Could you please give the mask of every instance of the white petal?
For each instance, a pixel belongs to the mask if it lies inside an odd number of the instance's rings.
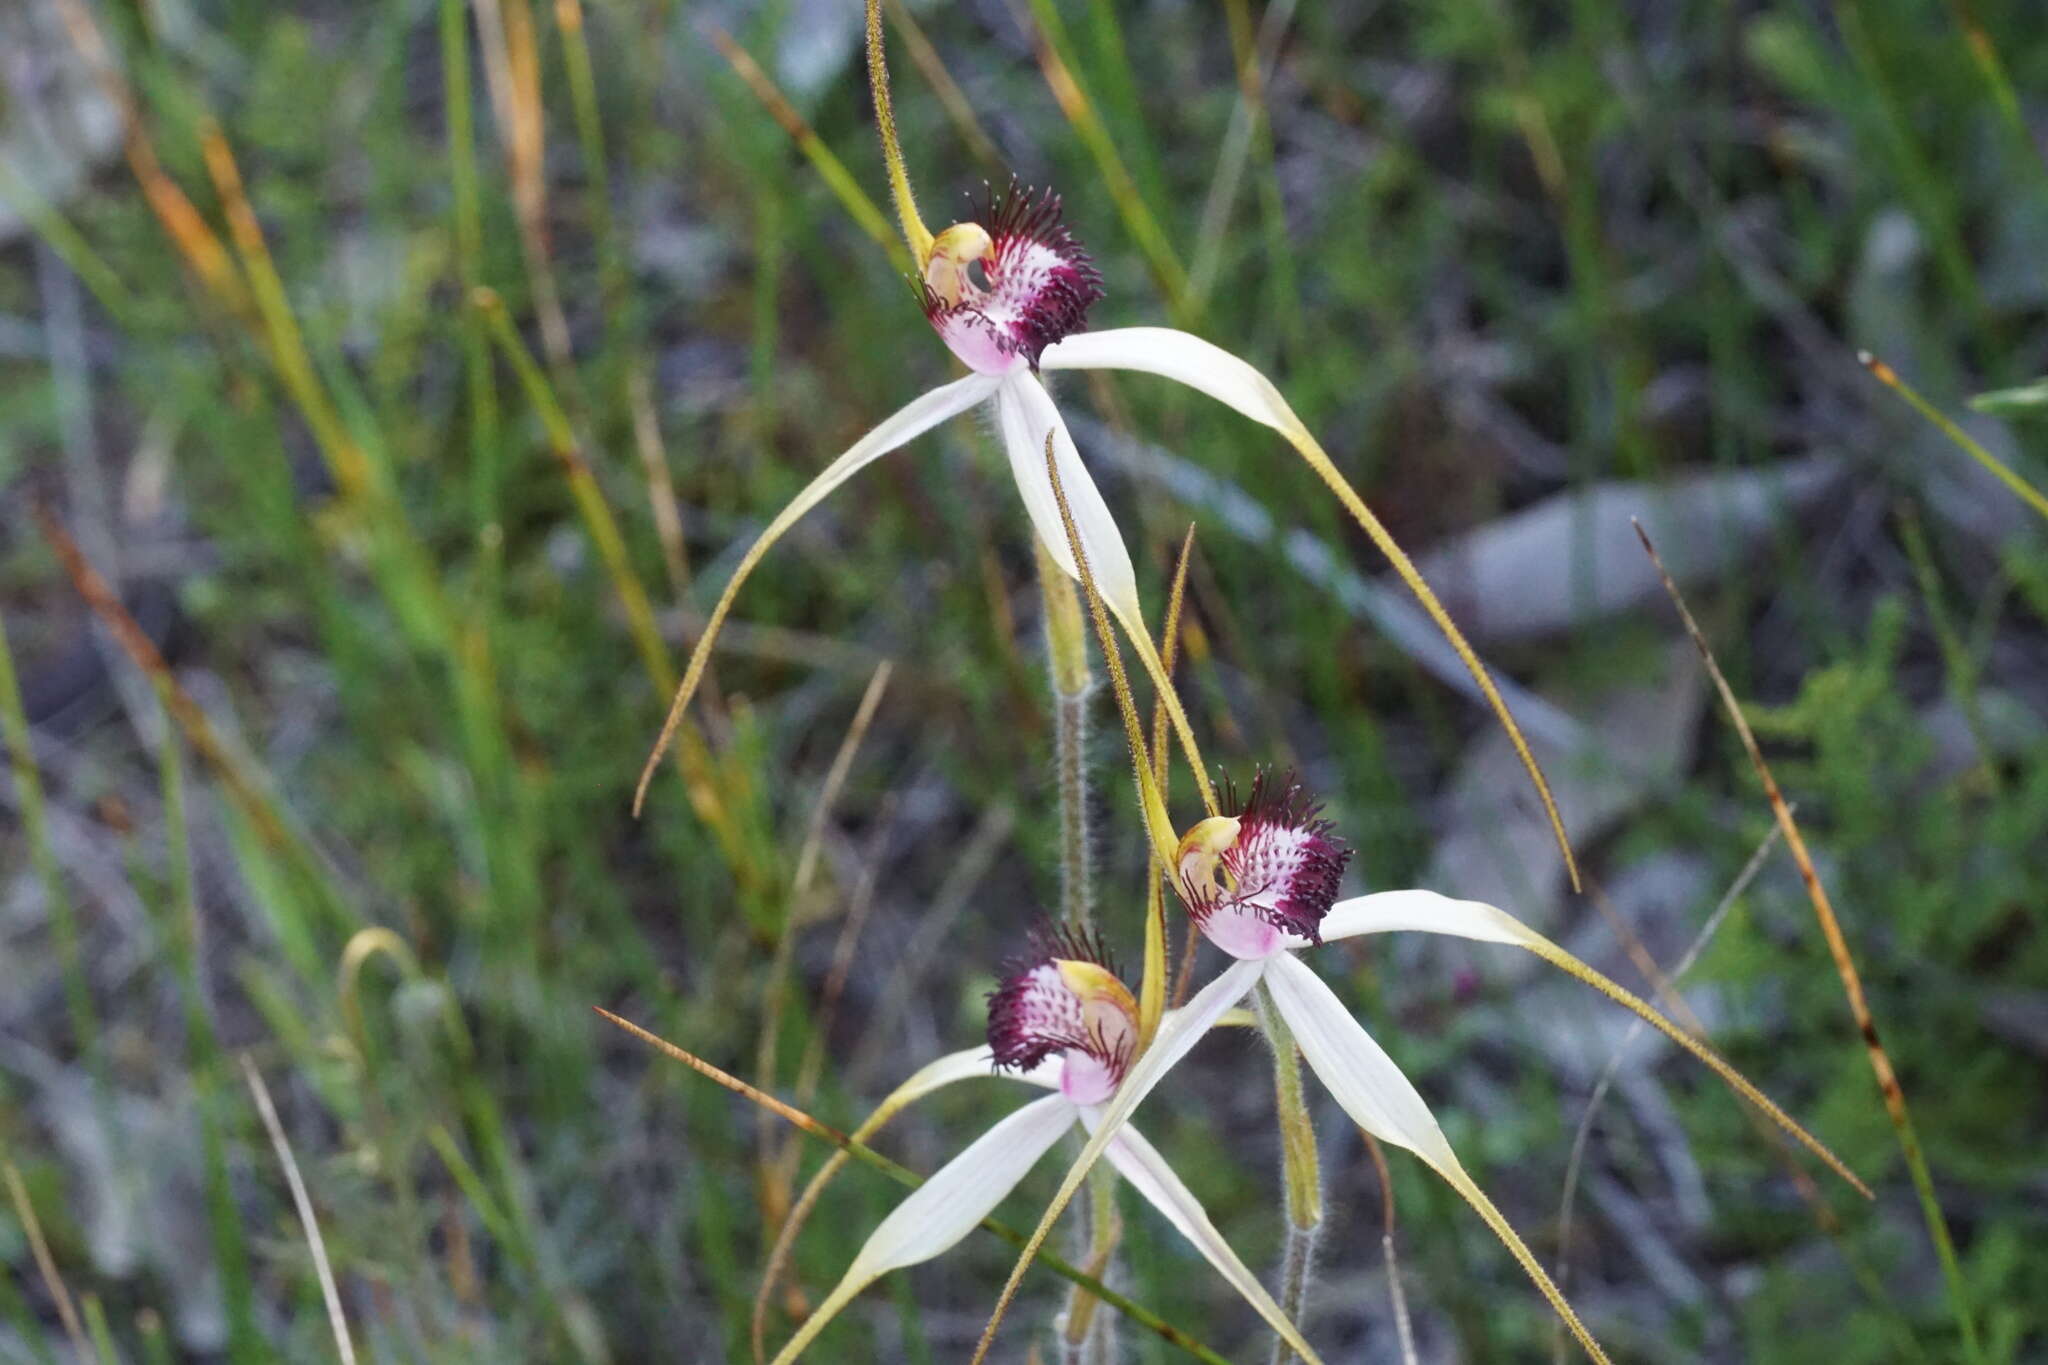
[[[871,1279],[889,1270],[917,1264],[951,1248],[993,1210],[1075,1120],[1076,1108],[1061,1095],[1042,1097],[1000,1121],[918,1188],[878,1226],[858,1255],[847,1276],[864,1274]]]
[[[1315,973],[1291,955],[1275,959],[1266,978],[1274,1000],[1315,1073],[1354,1121],[1378,1138],[1415,1151],[1468,1201],[1512,1254],[1597,1363],[1610,1365],[1607,1357],[1518,1234],[1460,1164],[1423,1099],[1400,1070]]]
[[[1398,1067],[1315,972],[1290,954],[1272,958],[1266,981],[1278,1009],[1298,1042],[1305,1060],[1353,1120],[1378,1138],[1415,1151],[1442,1174],[1463,1176],[1461,1166],[1424,1100]]]
[[[1049,1057],[1027,1073],[1013,1073],[994,1070],[992,1052],[986,1045],[946,1055],[921,1068],[889,1094],[850,1135],[857,1141],[866,1142],[901,1111],[925,1096],[950,1084],[976,1078],[995,1076],[1057,1090],[1060,1085],[1063,1063],[1058,1057]],[[851,1161],[845,1149],[834,1151],[809,1181],[787,1215],[766,1260],[763,1280],[755,1301],[754,1331],[758,1334],[764,1325],[768,1299],[780,1279],[795,1241],[830,1183]]]
[[[929,1063],[899,1085],[884,1103],[892,1115],[903,1107],[947,1085],[979,1077],[995,1077],[1057,1090],[1060,1083],[1060,1060],[1051,1056],[1026,1073],[995,1070],[992,1051],[986,1045],[947,1055]]]
[[[1005,379],[996,394],[999,424],[1015,480],[1036,530],[1054,560],[1071,576],[1079,576],[1046,469],[1045,444],[1048,431],[1053,432],[1061,485],[1100,594],[1129,629],[1139,630],[1140,611],[1133,567],[1125,542],[1096,484],[1081,461],[1066,424],[1040,381],[1026,370]]]
[[[1157,374],[1200,390],[1249,418],[1279,432],[1328,487],[1390,563],[1455,651],[1508,733],[1518,756],[1535,786],[1576,887],[1579,878],[1560,814],[1534,757],[1487,670],[1418,569],[1271,382],[1248,363],[1198,337],[1172,329],[1143,327],[1079,333],[1045,349],[1040,359],[1042,369],[1125,369]]]
[[[1062,1095],[1049,1095],[1004,1118],[915,1190],[875,1229],[837,1286],[776,1356],[777,1363],[793,1360],[843,1307],[883,1273],[929,1260],[955,1245],[1008,1195],[1051,1146],[1072,1127],[1078,1112]]]
[[[1319,928],[1324,941],[1380,932],[1415,930],[1521,947],[1629,1009],[1707,1067],[1859,1191],[1868,1194],[1867,1186],[1827,1147],[1704,1042],[1681,1029],[1639,997],[1506,912],[1486,903],[1448,898],[1426,890],[1398,890],[1355,898],[1334,905]]]
[[[1287,433],[1301,424],[1276,388],[1250,364],[1193,334],[1167,328],[1135,327],[1076,333],[1046,348],[1040,358],[1040,369],[1125,369],[1158,374],[1199,390],[1254,420]]]
[[[701,680],[717,635],[740,589],[770,548],[805,514],[868,464],[990,397],[1000,380],[977,374],[946,384],[915,399],[878,424],[818,474],[785,506],[755,540],[726,584],[696,644],[671,703],[660,739],[642,774],[635,798],[636,813],[649,778]]]
[[[779,512],[748,553],[725,592],[728,599],[764,552],[804,515],[861,469],[947,420],[986,400],[1001,381],[987,376],[970,375],[925,393],[883,420],[825,468]]]
[[[1126,1125],[1108,1144],[1104,1156],[1140,1194],[1166,1217],[1297,1352],[1309,1351],[1296,1328],[1214,1226],[1193,1193],[1181,1181],[1162,1156],[1134,1126]],[[1081,1121],[1093,1131],[1098,1124],[1094,1114],[1084,1108]]]
[[[1452,899],[1424,889],[1403,889],[1370,894],[1335,903],[1318,928],[1323,942],[1364,935],[1395,931],[1419,931],[1526,947],[1534,934],[1507,913],[1482,902]]]

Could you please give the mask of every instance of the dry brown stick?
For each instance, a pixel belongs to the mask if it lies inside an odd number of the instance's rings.
[[[228,251],[190,199],[164,169],[142,119],[139,106],[83,0],[56,0],[58,13],[74,49],[92,71],[107,99],[116,108],[123,126],[124,154],[149,206],[186,263],[207,289],[246,325],[255,331],[255,316],[249,295]]]
[[[244,771],[240,758],[221,740],[204,711],[176,679],[160,651],[120,601],[117,594],[85,557],[73,539],[47,508],[39,504],[32,510],[40,529],[82,598],[113,636],[122,650],[159,690],[165,706],[189,742],[226,785],[266,841],[279,848],[296,848],[297,840],[285,826],[259,780]]]
[[[1361,1128],[1360,1132],[1375,1168],[1382,1195],[1383,1221],[1382,1246],[1402,1365],[1416,1365],[1417,1357],[1405,1291],[1401,1283],[1395,1245],[1396,1211],[1390,1171],[1380,1144],[1371,1133]]]
[[[67,1287],[56,1265],[19,1172],[11,1160],[0,1167],[35,1261],[78,1359],[83,1361],[93,1359],[83,1326]]]
[[[356,1365],[356,1357],[337,1285],[310,1196],[267,1087],[253,1061],[245,1052],[239,1059],[249,1090],[283,1171],[307,1241],[340,1361],[345,1365]]]
[[[816,869],[831,811],[886,691],[894,663],[885,659],[877,666],[818,791],[787,897],[787,908],[769,970],[762,1020],[757,1039],[755,1067],[759,1085],[772,1085],[794,951],[803,907]],[[767,1113],[762,1113],[757,1126],[757,1157],[764,1224],[777,1226],[787,1211],[788,1181],[779,1177],[783,1165],[775,1154],[774,1132]]]
[[[1631,519],[1638,536],[1699,653],[1764,790],[1775,819],[1799,871],[1840,978],[1849,1007],[1907,1166],[1943,1272],[1968,1359],[1979,1359],[1981,1354],[1960,1265],[1896,1070],[1881,1041],[1854,960],[1828,894],[1817,873],[1803,839],[1731,687],[1719,667],[1706,639],[1640,522]]]

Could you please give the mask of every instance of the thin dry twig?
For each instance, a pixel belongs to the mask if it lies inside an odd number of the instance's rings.
[[[1391,1175],[1381,1146],[1371,1133],[1361,1128],[1360,1132],[1375,1168],[1382,1194],[1383,1227],[1382,1246],[1402,1365],[1418,1365],[1409,1310],[1401,1280],[1395,1245],[1396,1211]]]
[[[239,1056],[240,1064],[260,1117],[282,1167],[307,1241],[342,1365],[354,1365],[356,1359],[338,1289],[310,1197],[267,1088],[256,1066],[245,1053]]]
[[[876,668],[818,790],[787,898],[787,910],[769,969],[764,1015],[757,1039],[755,1066],[760,1085],[774,1085],[774,1069],[788,989],[788,979],[804,901],[815,873],[829,816],[886,691],[894,663],[885,659]],[[783,1164],[774,1155],[774,1137],[767,1113],[761,1114],[757,1131],[757,1149],[764,1217],[770,1225],[778,1224],[788,1206],[788,1180],[777,1176]]]
[[[279,848],[292,847],[297,841],[282,823],[260,781],[245,771],[239,757],[221,740],[204,711],[176,679],[159,649],[128,611],[109,584],[86,559],[74,540],[46,507],[39,504],[32,509],[38,525],[76,589],[130,659],[158,687],[166,707],[184,735],[226,785],[267,843]]]
[[[1718,665],[1706,639],[1640,522],[1632,522],[1709,674],[1765,792],[1777,824],[1796,863],[1843,986],[1847,1002],[1915,1188],[1944,1276],[1968,1355],[1978,1358],[1977,1338],[1966,1287],[1950,1235],[1896,1070],[1882,1043],[1852,955],[1827,892],[1818,875],[1804,841],[1732,689]]]
[[[1685,1000],[1674,987],[1689,971],[1764,864],[1782,834],[1775,824],[1747,861],[1668,975],[1658,970],[1651,960],[1645,972],[1663,1003],[1684,1025],[1702,1033]],[[1565,1173],[1559,1214],[1557,1282],[1561,1290],[1567,1286],[1570,1270],[1570,1252],[1577,1188],[1593,1124],[1626,1053],[1647,1025],[1637,1018],[1613,1050],[1596,1081],[1575,1134]],[[1816,1212],[1825,1227],[1837,1223],[1831,1210],[1819,1201],[1818,1189],[1804,1171],[1788,1161],[1787,1166],[1804,1192],[1811,1190]],[[1553,1359],[1562,1360],[1568,1347],[1561,1329],[1553,1335]]]
[[[9,1160],[0,1167],[35,1261],[74,1350],[81,1361],[93,1358],[82,1323],[65,1282],[58,1270],[18,1169]]]

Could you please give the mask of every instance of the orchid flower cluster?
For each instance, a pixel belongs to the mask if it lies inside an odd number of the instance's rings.
[[[931,326],[970,373],[909,402],[833,461],[778,514],[741,561],[698,642],[648,771],[686,708],[739,587],[788,528],[864,466],[951,418],[989,403],[1030,521],[1050,561],[1083,588],[1124,723],[1153,864],[1141,984],[1134,993],[1100,936],[1072,925],[1037,928],[989,997],[986,1044],[934,1060],[899,1087],[857,1136],[936,1089],[978,1076],[1002,1076],[1046,1092],[998,1121],[904,1200],[877,1226],[840,1280],[774,1358],[793,1362],[840,1311],[883,1274],[940,1256],[983,1220],[1064,1136],[1079,1128],[1086,1139],[1017,1265],[982,1342],[981,1360],[1024,1267],[1097,1161],[1102,1159],[1179,1233],[1303,1361],[1319,1360],[1293,1319],[1235,1253],[1190,1190],[1130,1119],[1166,1075],[1250,996],[1290,1068],[1295,1050],[1350,1120],[1382,1142],[1410,1150],[1458,1192],[1502,1240],[1594,1360],[1607,1357],[1498,1209],[1468,1173],[1417,1088],[1303,957],[1329,942],[1401,930],[1440,934],[1526,949],[1636,1013],[1702,1062],[1851,1183],[1863,1187],[1829,1152],[1715,1053],[1637,997],[1497,907],[1412,888],[1339,898],[1353,849],[1294,778],[1256,774],[1242,799],[1213,792],[1160,650],[1145,625],[1129,550],[1039,375],[1065,369],[1133,369],[1173,378],[1282,433],[1386,553],[1455,645],[1508,728],[1555,823],[1550,796],[1484,670],[1419,577],[1269,381],[1241,360],[1188,333],[1152,327],[1083,331],[1103,283],[1062,219],[1058,196],[1014,186],[990,194],[978,219],[931,233],[918,214],[894,128],[877,0],[868,0],[868,66],[896,208],[917,269],[916,295]],[[1111,617],[1149,674],[1200,788],[1206,813],[1176,834],[1121,665]],[[1179,1009],[1164,1009],[1164,886],[1183,908],[1188,925],[1231,961]],[[775,1253],[778,1260],[837,1163],[829,1164],[802,1197]]]

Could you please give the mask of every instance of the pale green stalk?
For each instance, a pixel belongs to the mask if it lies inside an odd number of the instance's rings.
[[[1043,612],[1055,728],[1055,763],[1059,797],[1063,919],[1071,926],[1085,930],[1093,925],[1092,858],[1087,823],[1086,702],[1092,679],[1086,649],[1086,629],[1076,587],[1034,538]]]
[[[1945,415],[1901,378],[1890,365],[1867,351],[1858,352],[1858,359],[1873,376],[1895,392],[1951,441],[1995,476],[2036,513],[2048,520],[2048,497]]]
[[[1298,1324],[1313,1270],[1313,1262],[1323,1216],[1323,1193],[1313,1124],[1307,1108],[1301,1076],[1300,1059],[1293,1036],[1273,1004],[1263,982],[1255,991],[1255,1006],[1260,1025],[1271,1046],[1274,1059],[1275,1096],[1281,1144],[1286,1232],[1278,1304],[1289,1320]],[[1275,1337],[1271,1358],[1273,1365],[1285,1365],[1300,1358],[1284,1340]]]

